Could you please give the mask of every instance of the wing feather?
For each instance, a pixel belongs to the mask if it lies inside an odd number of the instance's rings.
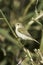
[[[31,37],[31,35],[27,32],[29,31],[25,30],[25,28],[19,28],[18,31],[27,36]]]

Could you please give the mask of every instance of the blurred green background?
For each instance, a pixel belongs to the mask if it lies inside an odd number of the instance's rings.
[[[0,0],[0,65],[24,65],[24,64],[27,65],[43,65],[43,0]],[[33,38],[37,40],[40,44],[35,43],[37,42],[31,41],[26,41],[21,39],[19,40],[18,36],[16,39],[17,34],[16,36],[15,29],[15,24],[18,22],[22,23],[27,31],[31,34]],[[21,63],[19,64],[18,63],[21,61]],[[24,49],[25,47],[25,51]]]

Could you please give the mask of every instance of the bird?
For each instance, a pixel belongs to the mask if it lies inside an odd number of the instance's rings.
[[[25,28],[22,24],[23,23],[16,23],[15,26],[15,31],[17,36],[23,40],[27,40],[34,41],[39,44],[39,42],[31,36],[31,35]]]

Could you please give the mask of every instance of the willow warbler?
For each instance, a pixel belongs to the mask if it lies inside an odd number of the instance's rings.
[[[15,28],[15,31],[18,37],[24,40],[31,40],[36,42],[39,43],[39,42],[32,37],[25,28],[21,23],[16,23],[15,26],[16,30]]]

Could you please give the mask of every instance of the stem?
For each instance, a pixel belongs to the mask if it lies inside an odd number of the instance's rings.
[[[29,4],[27,6],[24,11],[24,15],[23,13],[24,17],[27,13],[32,4],[36,1],[35,0],[31,0]]]
[[[23,48],[24,51],[30,59],[32,64],[33,65],[34,65],[34,62],[30,53],[28,49]]]
[[[40,49],[43,54],[43,29],[42,31],[42,35],[41,42]]]
[[[42,28],[42,24],[36,20],[39,20],[43,15],[43,11],[42,13],[35,18],[34,18],[29,22],[28,23],[26,26],[26,30],[27,29],[34,23],[35,20],[38,24],[40,24]]]
[[[0,11],[2,15],[5,20],[5,21],[9,27],[15,37],[17,38],[17,37],[14,32],[12,28],[7,19],[3,13],[1,9],[0,10]],[[2,18],[1,17],[1,19],[2,19]]]
[[[28,24],[30,25],[35,21],[37,21],[39,19],[43,16],[43,13],[41,14],[35,18],[35,19],[30,21]]]
[[[4,20],[4,18],[0,18],[0,20]]]
[[[43,60],[43,56],[39,48],[38,51],[38,52],[41,58],[41,60]]]

